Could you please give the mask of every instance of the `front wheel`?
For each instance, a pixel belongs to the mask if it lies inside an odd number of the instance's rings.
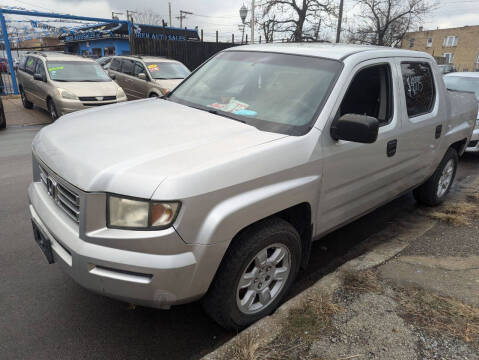
[[[58,114],[54,103],[53,100],[49,99],[47,103],[48,111],[53,122],[54,121],[58,119]]]
[[[231,245],[203,302],[204,309],[215,321],[225,328],[232,329],[242,329],[274,311],[290,287],[299,270],[301,257],[301,242],[299,234],[291,224],[279,218],[272,218],[260,222],[243,231]]]
[[[453,183],[456,174],[458,163],[458,155],[455,149],[449,148],[440,164],[432,176],[428,180],[428,181],[413,191],[415,199],[420,203],[429,206],[436,206],[443,202]]]

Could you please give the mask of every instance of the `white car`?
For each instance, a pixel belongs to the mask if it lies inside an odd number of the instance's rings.
[[[466,91],[473,92],[479,103],[479,72],[456,72],[454,73],[450,73],[444,76],[444,79],[447,89],[454,91]],[[476,123],[471,139],[466,149],[467,152],[479,152],[479,111],[478,113]]]

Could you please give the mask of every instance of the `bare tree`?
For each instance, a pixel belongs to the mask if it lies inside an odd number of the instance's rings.
[[[287,33],[292,41],[298,42],[306,40],[313,40],[319,36],[320,25],[323,18],[328,17],[334,14],[335,8],[332,0],[266,0],[264,4],[264,13],[271,16],[274,15],[273,22],[268,23],[268,28],[273,28],[273,32]]]
[[[433,10],[434,6],[427,0],[355,0],[359,6],[360,14],[356,17],[357,23],[350,28],[349,33],[349,41],[354,43],[369,44],[384,46],[399,46],[406,33],[421,23],[425,16]]]
[[[263,34],[264,36],[265,42],[273,42],[275,33],[278,29],[277,19],[275,14],[273,14],[267,13],[269,14],[264,14],[257,20],[257,24],[260,30]]]
[[[133,14],[133,18],[135,23],[139,24],[152,25],[162,25],[163,21],[162,17],[151,9],[145,9],[143,10],[136,10]]]

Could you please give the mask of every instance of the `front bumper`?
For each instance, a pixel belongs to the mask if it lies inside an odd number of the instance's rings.
[[[70,100],[57,97],[54,101],[57,111],[59,115],[64,115],[73,112],[87,109],[99,106],[109,105],[122,102],[127,101],[126,97],[111,101],[90,101]]]
[[[479,128],[476,128],[473,132],[471,139],[467,147],[466,148],[466,152],[479,152]]]
[[[79,235],[79,229],[83,226],[77,224],[65,215],[49,196],[42,183],[33,182],[28,191],[30,202],[29,208],[33,222],[42,235],[50,240],[55,262],[78,283],[89,290],[117,299],[145,306],[160,308],[167,308],[171,305],[185,303],[199,298],[206,292],[224,253],[223,245],[190,245],[185,243],[173,228],[151,232],[152,238],[145,239],[145,232],[138,232],[138,238],[119,238],[118,242],[131,242],[148,243],[150,240],[165,243],[165,254],[150,253],[117,248],[83,240]],[[117,234],[123,230],[103,229],[99,231],[105,236],[105,232],[111,231],[110,236]],[[111,236],[106,243],[112,244]]]

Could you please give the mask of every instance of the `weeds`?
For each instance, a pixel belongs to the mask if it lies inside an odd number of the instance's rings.
[[[381,285],[374,271],[372,270],[365,270],[367,271],[353,272],[355,271],[345,272],[343,279],[343,285],[345,289],[364,293],[368,292],[377,293],[382,293]]]
[[[421,211],[424,215],[434,219],[458,226],[466,225],[470,225],[473,218],[479,206],[479,204],[475,204],[468,202],[458,202],[454,203],[449,203],[444,205],[436,210],[431,211]]]

